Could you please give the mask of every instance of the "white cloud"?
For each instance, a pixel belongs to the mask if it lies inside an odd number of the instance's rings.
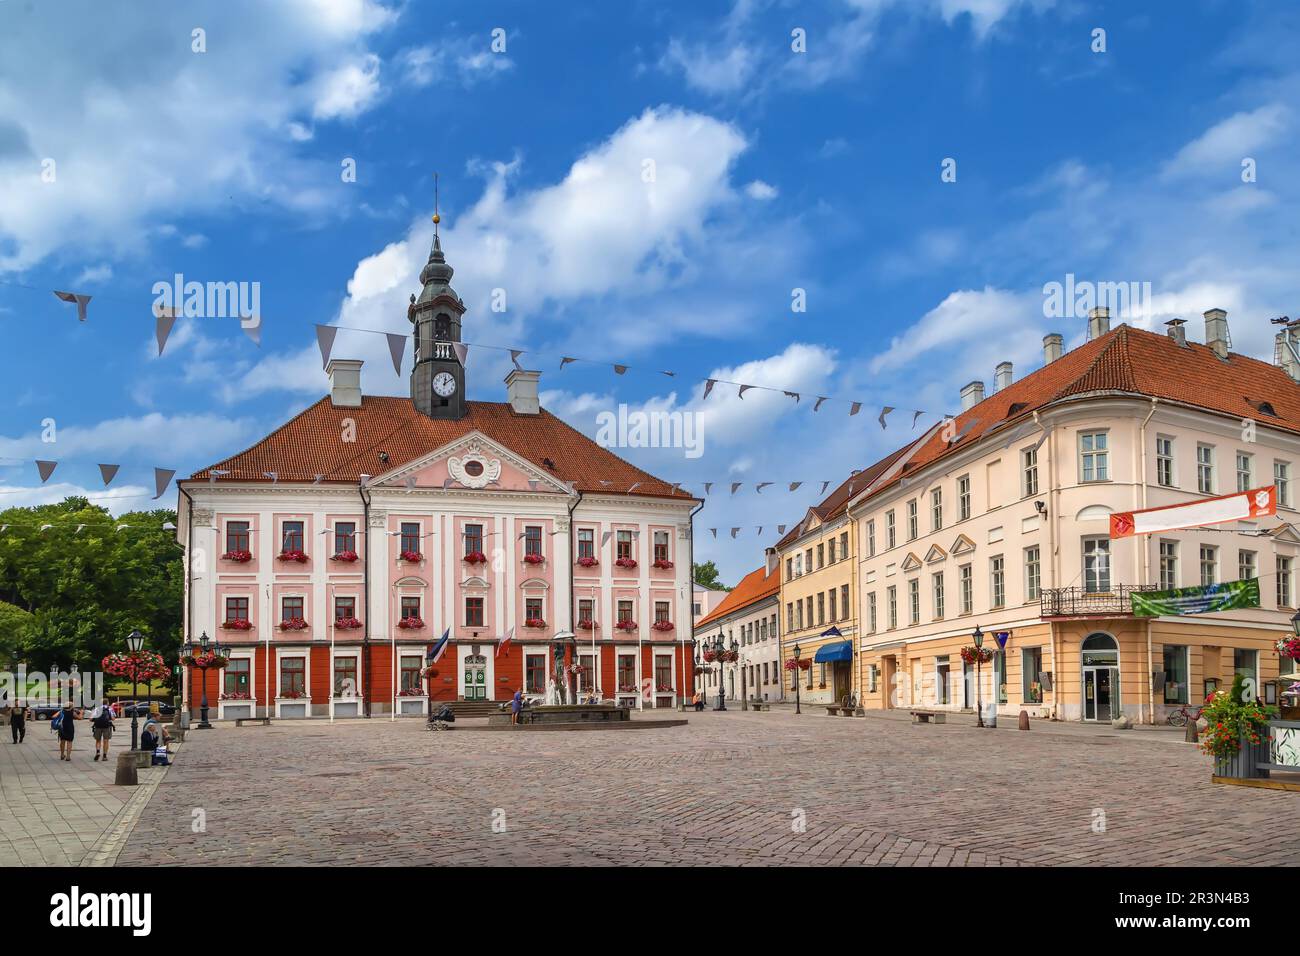
[[[436,42],[406,49],[397,54],[395,60],[403,83],[416,88],[424,88],[437,82],[456,81],[467,87],[496,75],[508,72],[514,68],[514,61],[504,53],[491,51],[485,36],[475,35],[444,35]]]
[[[1248,112],[1239,112],[1209,128],[1200,136],[1183,146],[1162,172],[1167,176],[1240,170],[1242,160],[1277,141],[1290,128],[1290,112],[1281,103],[1271,103]]]
[[[15,459],[69,460],[94,458],[96,462],[116,463],[128,457],[151,456],[156,467],[169,467],[185,458],[203,458],[228,452],[255,436],[254,426],[247,420],[233,420],[220,415],[204,414],[165,415],[155,412],[138,417],[123,417],[101,421],[89,426],[77,425],[56,426],[54,442],[44,442],[39,431],[16,437],[0,436],[0,457]]]
[[[59,503],[71,496],[87,497],[92,504],[106,508],[113,516],[136,510],[147,510],[153,507],[173,507],[175,498],[166,492],[156,505],[149,504],[156,490],[137,485],[124,485],[118,488],[86,487],[73,483],[60,482],[39,486],[20,486],[0,485],[0,510]]]
[[[74,281],[75,286],[81,286],[105,282],[113,276],[113,270],[110,264],[102,263],[95,266],[85,268]]]
[[[745,186],[745,193],[751,198],[758,200],[765,201],[775,199],[779,194],[777,188],[761,180],[754,180]]]
[[[381,88],[379,79],[380,67],[379,57],[372,53],[368,53],[348,63],[343,64],[318,78],[313,114],[316,119],[352,119],[370,107],[380,96]]]
[[[744,44],[728,48],[698,44],[688,46],[675,37],[669,43],[659,66],[669,72],[680,71],[689,85],[704,92],[713,94],[734,93],[746,87],[754,73],[756,66],[756,54]]]
[[[963,290],[952,293],[915,323],[893,338],[885,351],[870,360],[869,367],[872,374],[901,370],[922,357],[934,352],[960,354],[963,368],[987,367],[990,371],[997,362],[1011,357],[1003,354],[1009,341],[1033,339],[1025,333],[1043,323],[1042,298],[987,287],[982,290]],[[1021,348],[1022,355],[1029,350]]]

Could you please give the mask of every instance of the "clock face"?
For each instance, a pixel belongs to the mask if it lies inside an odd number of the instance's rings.
[[[456,390],[456,381],[453,375],[448,372],[440,372],[433,378],[433,388],[436,394],[441,397],[450,397]]]

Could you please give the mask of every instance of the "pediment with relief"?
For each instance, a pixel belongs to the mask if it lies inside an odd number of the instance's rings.
[[[379,477],[371,484],[392,488],[405,488],[409,490],[454,489],[555,492],[567,494],[569,488],[557,478],[476,431]]]

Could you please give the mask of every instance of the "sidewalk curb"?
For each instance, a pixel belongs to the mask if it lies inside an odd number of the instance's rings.
[[[184,747],[184,743],[176,743],[169,765],[147,782],[139,786],[106,829],[102,833],[95,846],[77,865],[84,867],[112,867],[129,839],[143,811],[157,788],[175,763],[174,759]]]

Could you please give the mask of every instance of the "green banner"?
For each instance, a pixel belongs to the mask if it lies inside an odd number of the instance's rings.
[[[1151,617],[1164,615],[1179,616],[1260,606],[1260,592],[1258,579],[1247,579],[1202,586],[1161,591],[1131,592],[1131,607],[1133,615]]]

